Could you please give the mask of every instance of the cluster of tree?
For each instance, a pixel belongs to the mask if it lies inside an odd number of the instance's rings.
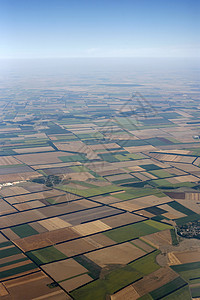
[[[190,222],[186,224],[177,226],[177,232],[180,236],[188,238],[196,238],[200,239],[200,222],[198,221],[193,221],[195,222]]]
[[[51,187],[60,183],[61,181],[60,177],[56,175],[47,175],[49,176],[45,176],[37,178],[32,179],[32,181],[37,183],[44,184],[48,187]]]

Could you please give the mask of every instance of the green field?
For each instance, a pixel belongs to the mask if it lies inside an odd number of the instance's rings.
[[[15,268],[12,268],[5,271],[1,271],[0,273],[0,277],[1,279],[9,276],[17,275],[23,272],[29,271],[34,269],[38,267],[33,263],[29,263],[31,264],[26,264],[26,265]]]
[[[22,224],[24,225],[20,225],[13,227],[11,227],[11,230],[21,238],[27,237],[29,236],[38,234],[38,232],[33,228],[29,225],[27,224]]]
[[[163,230],[172,228],[171,226],[158,222],[152,220],[148,220],[146,221],[140,222],[133,224],[114,229],[104,232],[104,236],[105,235],[118,243],[127,241],[136,238],[150,234]]]
[[[200,285],[196,286],[192,286],[190,287],[191,293],[193,298],[199,298],[200,296]]]
[[[158,250],[145,256],[129,264],[122,268],[116,269],[112,271],[103,278],[94,281],[84,286],[77,289],[70,293],[75,300],[100,300],[107,299],[106,296],[112,294],[124,287],[132,283],[141,278],[145,275],[150,273],[160,268],[155,261],[156,256],[160,253]]]
[[[174,265],[170,267],[174,270],[174,271],[179,273],[185,271],[189,271],[193,270],[200,269],[200,261],[198,262],[189,263],[178,265]]]
[[[120,161],[135,160],[137,160],[145,158],[145,156],[141,154],[135,153],[124,154],[122,155],[121,153],[119,154],[114,155],[115,157],[116,158]]]
[[[13,246],[12,248],[8,248],[6,249],[0,250],[0,258],[3,258],[17,254],[23,253],[18,249],[18,248],[13,245]]]
[[[186,281],[191,284],[193,284],[200,283],[200,261],[198,262],[190,263],[178,265],[171,266],[171,267],[175,272],[179,273],[180,276]]]
[[[111,181],[115,184],[120,184],[118,185],[123,184],[136,182],[139,182],[139,179],[135,177],[134,177],[132,178],[131,178],[119,180]]]
[[[122,190],[123,189],[119,187],[114,185],[104,186],[105,187],[89,188],[84,190],[72,188],[66,185],[60,185],[56,188],[69,192],[76,194],[80,196],[86,197],[90,197],[99,195],[107,193],[114,192]]]
[[[181,277],[177,277],[172,281],[155,290],[151,292],[150,293],[150,294],[154,300],[157,300],[169,295],[170,294],[174,291],[175,291],[180,288],[186,285],[186,283]]]
[[[187,284],[186,286],[184,286],[175,291],[169,295],[166,296],[161,299],[163,300],[191,300],[191,296],[190,292],[189,287]]]
[[[86,162],[88,161],[88,158],[83,154],[73,154],[75,155],[71,155],[58,157],[62,162]]]
[[[147,294],[143,296],[139,298],[137,299],[139,300],[153,300],[152,296],[149,294]]]
[[[186,217],[184,217],[177,219],[176,220],[177,225],[183,225],[187,223],[200,220],[200,215],[195,213],[194,214]]]
[[[58,261],[58,260],[67,258],[68,257],[61,252],[59,251],[54,247],[52,246],[49,247],[45,248],[29,252],[26,253],[28,256],[30,258],[37,264],[39,265],[52,262],[53,261]]]
[[[165,170],[161,170],[163,169],[159,170],[155,170],[149,171],[149,173],[154,175],[160,178],[163,178],[171,177],[175,176],[169,173]]]
[[[13,245],[12,242],[8,241],[5,242],[1,243],[0,244],[0,248],[2,248]]]
[[[154,187],[165,188],[170,188],[187,187],[193,187],[197,184],[190,182],[182,182],[174,184],[173,184],[165,179],[156,179],[158,180],[153,180],[151,181],[151,185],[156,186]]]
[[[174,228],[173,228],[169,230],[171,231],[170,232],[172,240],[172,245],[174,245],[174,246],[179,244],[179,241],[176,233]]]
[[[27,257],[25,257],[15,260],[9,261],[5,263],[1,263],[0,266],[0,268],[8,266],[12,266],[14,264],[19,263],[25,261],[29,260],[28,259]]]
[[[193,214],[195,214],[195,212],[191,210],[186,207],[175,201],[168,203],[169,206],[182,213],[189,216]]]
[[[154,195],[158,197],[164,197],[165,195],[165,194],[158,190],[153,188],[129,188],[125,187],[127,188],[122,188],[126,191],[125,192],[118,194],[115,195],[115,197],[121,200],[128,200],[133,199],[150,195]]]

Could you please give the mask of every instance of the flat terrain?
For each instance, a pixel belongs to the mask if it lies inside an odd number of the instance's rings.
[[[187,300],[200,298],[200,225],[200,159],[199,132],[200,116],[198,76],[191,76],[196,70],[189,68],[186,73],[181,66],[181,70],[153,66],[151,70],[144,64],[142,69],[131,65],[125,70],[118,70],[117,63],[115,72],[103,65],[92,73],[89,65],[81,73],[74,68],[72,73],[68,67],[61,72],[56,69],[50,74],[47,67],[45,73],[37,74],[23,70],[23,66],[1,77],[0,84],[0,283],[0,299],[5,300],[53,299],[64,300],[108,300],[135,299]]]

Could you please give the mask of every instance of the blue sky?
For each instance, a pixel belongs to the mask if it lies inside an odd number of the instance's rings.
[[[0,58],[39,58],[62,57],[197,57],[200,53],[199,25],[200,7],[200,0],[194,0],[78,0],[0,0]]]

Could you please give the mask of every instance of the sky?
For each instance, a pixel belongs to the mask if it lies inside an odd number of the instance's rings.
[[[70,0],[0,0],[0,58],[51,58],[74,57],[200,57],[200,40],[199,36],[200,14],[200,0]]]

